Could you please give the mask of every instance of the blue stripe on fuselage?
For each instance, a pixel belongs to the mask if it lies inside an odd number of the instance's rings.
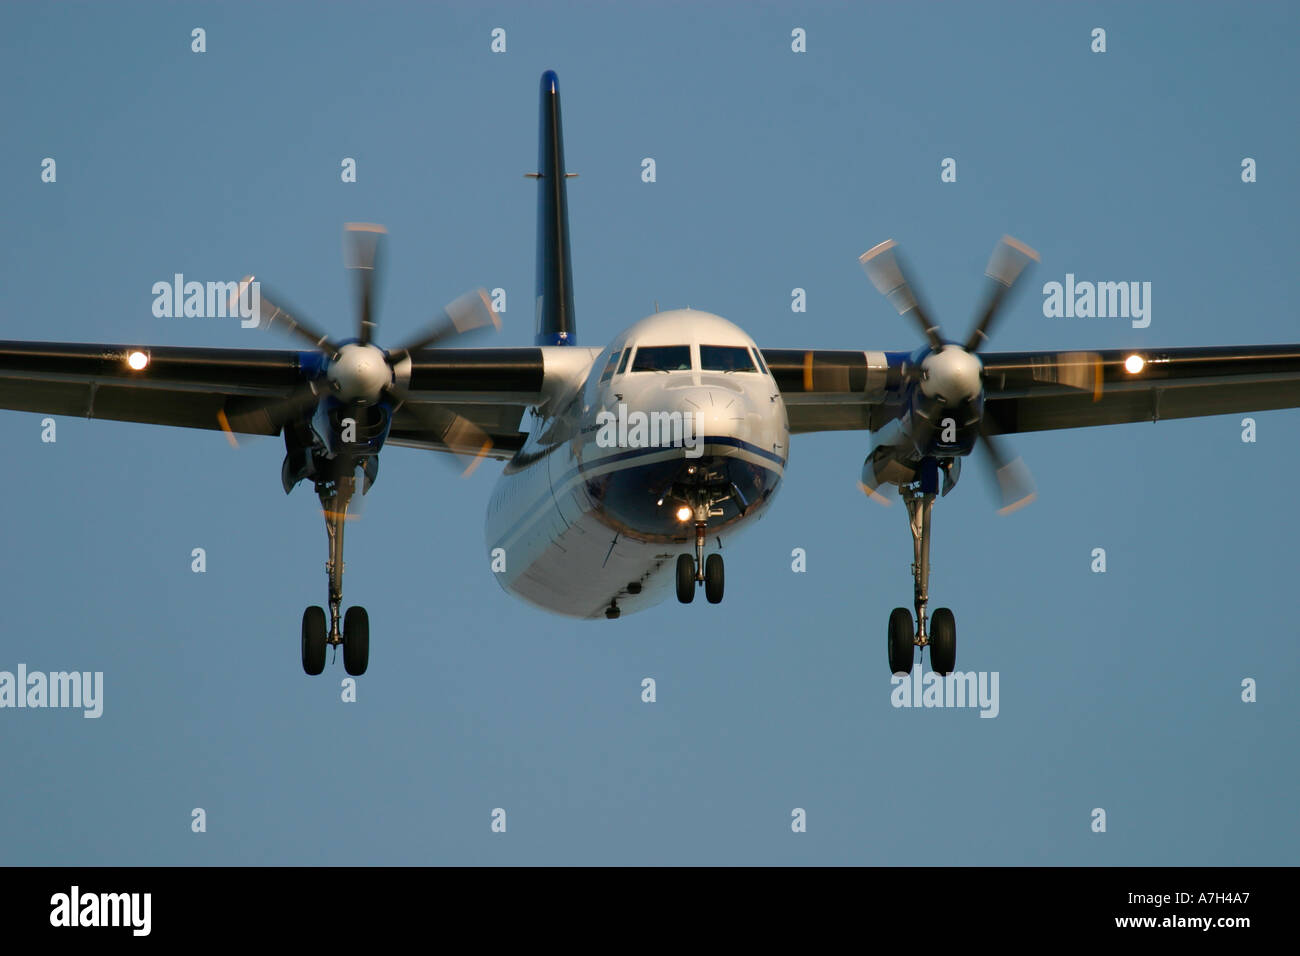
[[[603,464],[620,463],[632,467],[635,459],[665,451],[664,447],[649,447],[628,450],[583,463],[570,469],[558,482],[552,482],[550,491],[528,507],[518,520],[498,538],[495,544],[499,544],[514,537],[521,529],[530,525],[540,518],[545,509],[555,504],[554,489],[561,488],[580,472],[585,473]],[[739,448],[769,460],[783,469],[787,460],[752,444],[730,436],[707,436],[702,439],[702,447],[712,444]],[[779,480],[783,475],[774,468],[768,469]],[[537,458],[536,463],[541,464],[545,461],[545,456]]]

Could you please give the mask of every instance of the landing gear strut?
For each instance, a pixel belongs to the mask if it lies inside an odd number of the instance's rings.
[[[304,671],[311,676],[323,671],[326,647],[343,646],[345,669],[349,675],[358,676],[364,674],[368,666],[369,636],[368,614],[363,607],[350,607],[343,618],[341,627],[344,529],[349,507],[356,490],[356,479],[354,470],[342,470],[331,479],[316,482],[316,489],[325,519],[329,545],[329,552],[326,567],[329,582],[328,599],[329,621],[326,629],[325,614],[320,607],[311,607],[304,613],[302,645]]]
[[[915,632],[911,642],[915,647],[931,649],[931,668],[944,676],[955,668],[955,617],[948,608],[939,608],[935,610],[929,634],[927,630],[928,590],[930,566],[930,536],[933,504],[938,493],[938,466],[934,459],[925,459],[921,464],[917,481],[899,487],[906,507],[914,546],[914,560],[911,567],[914,581]],[[888,645],[891,673],[911,672],[912,654],[905,654],[904,634],[911,630],[911,615],[906,608],[896,608],[890,615]]]
[[[708,517],[722,515],[722,509],[714,507],[715,503],[703,489],[695,498],[692,508],[694,520],[695,542],[695,555],[683,554],[678,557],[676,579],[677,598],[682,603],[692,603],[697,586],[702,583],[709,603],[721,603],[724,594],[725,572],[723,557],[716,552],[705,557],[705,549]]]

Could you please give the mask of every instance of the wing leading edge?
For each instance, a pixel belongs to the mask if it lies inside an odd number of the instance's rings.
[[[47,414],[271,435],[280,430],[258,425],[256,416],[240,416],[240,412],[289,395],[298,385],[319,375],[319,356],[311,352],[66,343],[0,342],[0,408]],[[390,437],[392,443],[449,451],[427,432],[426,420],[407,405],[430,405],[460,413],[494,438],[493,457],[509,457],[523,442],[518,426],[525,408],[543,401],[544,350],[535,348],[427,349],[412,355],[409,398],[396,414]],[[148,359],[143,369],[132,368],[128,358],[137,351]]]
[[[1300,344],[1156,349],[1045,351],[983,354],[986,414],[999,434],[1300,407]],[[897,416],[901,407],[899,370],[910,353],[763,349],[763,354],[785,399],[792,433],[832,430],[876,430]]]

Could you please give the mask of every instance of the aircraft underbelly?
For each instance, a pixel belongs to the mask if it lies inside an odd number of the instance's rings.
[[[650,490],[658,485],[657,465],[625,464],[613,472],[593,468],[601,474],[575,479],[573,455],[565,448],[526,469],[503,474],[489,511],[487,547],[505,567],[495,575],[505,590],[551,612],[581,618],[602,618],[613,600],[622,614],[634,613],[663,601],[673,593],[676,556],[693,550],[691,530],[671,519],[673,507],[629,509],[628,501],[635,498],[655,500]],[[754,467],[738,460],[732,466],[738,482],[746,488],[749,510],[741,515],[732,504],[719,527],[709,529],[709,549],[761,515],[780,481],[779,472]]]
[[[493,496],[488,517],[487,544],[498,582],[509,592],[553,613],[582,618],[601,618],[612,597],[633,582],[641,582],[641,594],[626,594],[619,599],[620,610],[628,614],[663,600],[670,582],[667,576],[654,574],[657,568],[676,556],[677,550],[621,536],[602,522],[579,488],[562,493],[559,503],[550,489],[549,461],[540,462],[525,470],[503,475]],[[547,457],[561,463],[572,457],[559,452]]]

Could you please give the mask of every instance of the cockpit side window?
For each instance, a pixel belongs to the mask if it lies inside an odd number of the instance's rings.
[[[753,372],[757,371],[749,350],[743,346],[728,346],[700,345],[701,364],[702,370],[728,372]]]
[[[761,349],[755,347],[752,351],[760,369],[764,375],[769,373],[762,356]]]
[[[631,368],[631,372],[652,371],[668,372],[691,369],[691,350],[689,345],[674,345],[672,346],[643,346],[637,348],[636,355]]]
[[[620,353],[615,351],[610,357],[600,377],[599,382],[603,383],[611,379],[618,364],[620,357]]]
[[[623,374],[626,370],[633,351],[632,347],[628,347],[623,352],[622,360],[619,366],[617,374]]]

